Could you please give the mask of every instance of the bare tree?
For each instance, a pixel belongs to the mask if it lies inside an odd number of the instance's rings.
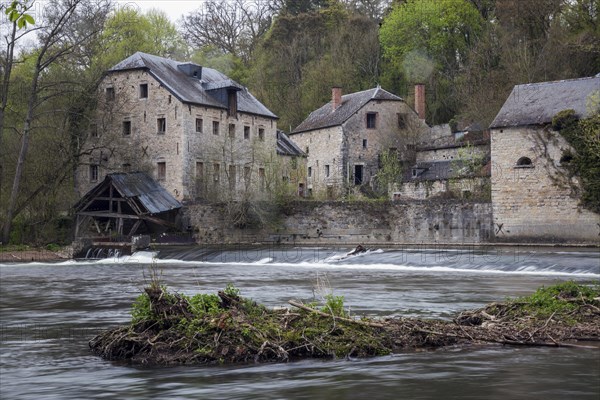
[[[210,46],[240,58],[246,62],[250,59],[258,40],[269,30],[275,10],[274,5],[267,1],[255,0],[217,0],[204,2],[202,7],[183,18],[184,37],[193,47],[198,48]]]
[[[20,134],[20,147],[16,164],[12,186],[2,233],[2,242],[6,243],[9,239],[13,219],[19,210],[17,203],[20,193],[25,161],[27,157],[35,119],[39,117],[42,111],[47,113],[52,111],[43,110],[43,106],[52,99],[65,94],[69,89],[64,82],[45,82],[45,77],[51,67],[68,56],[77,53],[83,45],[94,37],[100,30],[102,26],[102,19],[89,10],[96,10],[103,15],[107,14],[109,2],[96,2],[92,3],[81,0],[53,0],[48,2],[43,20],[37,22],[38,36],[38,44],[36,51],[32,53],[33,61],[33,68],[29,86],[23,94],[26,99],[26,109],[22,124],[14,129]],[[87,29],[79,29],[84,25]]]

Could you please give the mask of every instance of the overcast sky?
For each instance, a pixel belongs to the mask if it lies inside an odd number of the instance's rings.
[[[164,11],[168,15],[172,22],[176,22],[181,16],[187,14],[191,11],[200,8],[203,2],[202,0],[164,0],[160,1],[154,0],[118,0],[117,3],[118,7],[123,8],[132,8],[140,11],[145,12],[153,8]]]

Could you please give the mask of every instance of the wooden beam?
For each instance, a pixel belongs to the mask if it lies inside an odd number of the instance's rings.
[[[139,227],[143,221],[141,220],[137,220],[134,224],[128,235],[130,237],[134,235]]]
[[[102,218],[115,218],[136,219],[140,219],[140,217],[136,215],[125,214],[121,214],[108,212],[95,211],[97,212],[81,212],[76,214],[81,215]]]

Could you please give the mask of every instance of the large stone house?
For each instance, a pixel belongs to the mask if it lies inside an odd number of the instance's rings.
[[[113,172],[143,171],[150,174],[178,200],[194,200],[199,199],[216,200],[237,199],[264,192],[269,174],[267,170],[276,156],[277,117],[262,104],[245,88],[218,71],[188,62],[181,62],[138,52],[108,70],[100,85],[97,120],[92,126],[88,146],[91,153],[87,164],[79,169],[76,179],[76,188],[81,196],[103,179],[106,174]]]
[[[580,119],[595,111],[591,109],[593,96],[600,96],[600,74],[594,77],[519,85],[515,86],[490,127],[491,131],[492,193],[493,216],[497,240],[504,241],[538,240],[543,241],[583,241],[598,242],[600,229],[600,216],[581,207],[577,193],[571,188],[578,185],[577,178],[569,175],[563,163],[567,161],[563,156],[571,147],[561,135],[552,129],[551,123],[554,116],[562,110],[573,109]]]
[[[400,158],[405,158],[406,153],[414,150],[414,144],[419,133],[427,129],[427,125],[403,99],[379,87],[342,96],[342,88],[333,88],[331,101],[310,114],[291,134],[292,138],[308,156],[307,165],[307,193],[314,196],[334,198],[347,193],[352,187],[370,184],[380,168],[380,156],[383,151],[390,150],[397,152]]]

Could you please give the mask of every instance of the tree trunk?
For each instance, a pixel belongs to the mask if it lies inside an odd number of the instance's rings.
[[[16,167],[10,199],[7,211],[2,234],[2,243],[8,244],[10,237],[10,233],[20,186],[24,164],[28,150],[30,133],[34,110],[37,101],[38,93],[37,89],[40,70],[40,61],[39,59],[33,76],[28,105],[27,114],[24,122],[21,140],[21,147]]]

